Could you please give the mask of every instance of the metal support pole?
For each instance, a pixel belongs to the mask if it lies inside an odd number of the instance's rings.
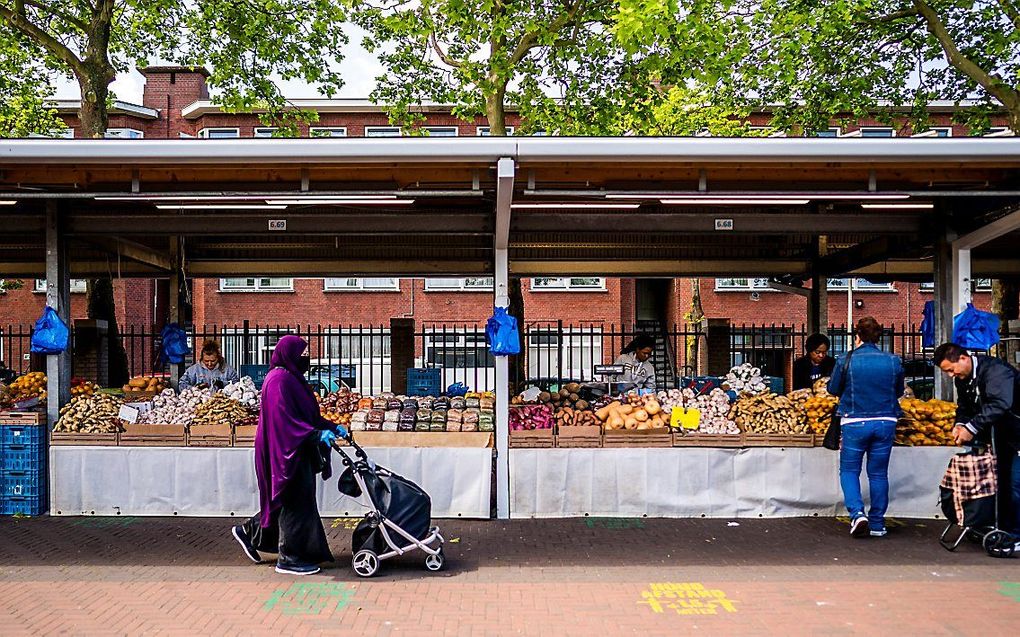
[[[183,283],[183,253],[180,237],[171,237],[169,248],[171,268],[169,280],[169,322],[176,323],[182,327],[183,309],[184,302],[182,293]],[[182,364],[170,364],[170,377],[171,385],[174,389],[178,389],[183,366]],[[200,346],[195,342],[196,347]]]
[[[816,273],[811,276],[811,287],[808,297],[808,333],[814,333],[827,334],[828,326],[828,303],[827,276]],[[823,236],[818,239],[812,254],[814,262],[827,255],[827,237]]]
[[[972,299],[971,250],[959,247],[959,241],[953,241],[951,258],[952,264],[952,306],[954,315],[962,311]]]
[[[509,306],[509,272],[508,249],[511,207],[513,195],[515,164],[511,158],[503,158],[498,161],[497,173],[495,242],[494,305],[505,308]],[[509,359],[505,356],[497,356],[495,361],[496,411],[495,443],[496,449],[496,494],[498,519],[510,519],[509,432]]]
[[[46,278],[47,282],[46,299],[47,305],[53,308],[69,328],[71,327],[70,280],[66,240],[57,202],[49,199],[46,204]],[[71,358],[70,345],[62,354],[47,356],[47,415],[51,426],[56,423],[61,408],[70,401]]]
[[[952,339],[953,305],[953,275],[954,269],[952,243],[956,236],[944,219],[944,227],[937,240],[935,258],[935,273],[934,290],[935,310],[936,344],[948,342]],[[935,397],[942,400],[952,400],[954,391],[953,384],[950,378],[940,371],[935,371]]]

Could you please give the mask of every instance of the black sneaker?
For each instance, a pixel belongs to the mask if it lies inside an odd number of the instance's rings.
[[[869,524],[867,518],[864,516],[858,516],[851,521],[850,532],[851,537],[857,538],[869,536]]]
[[[304,564],[285,565],[278,562],[275,569],[277,573],[302,576],[315,574],[321,571],[319,565],[310,564],[302,565]]]
[[[262,561],[261,557],[255,548],[251,544],[250,538],[242,526],[238,525],[231,528],[233,536],[241,546],[247,556],[255,563],[261,563]]]

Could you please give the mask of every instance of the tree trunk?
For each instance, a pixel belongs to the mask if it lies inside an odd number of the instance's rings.
[[[88,309],[87,314],[89,318],[108,321],[108,350],[109,382],[112,387],[119,387],[127,383],[130,377],[126,354],[119,331],[117,320],[112,280],[109,276],[98,279],[91,279],[88,283]]]
[[[82,132],[82,136],[88,138],[103,138],[107,130],[109,121],[107,106],[110,84],[115,78],[115,71],[108,65],[99,63],[85,62],[86,73],[77,77],[82,97],[79,114]]]

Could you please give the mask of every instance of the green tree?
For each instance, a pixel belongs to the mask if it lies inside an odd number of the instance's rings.
[[[47,102],[47,97],[52,91],[51,83],[45,68],[32,59],[23,40],[15,37],[4,37],[0,26],[0,69],[5,70],[0,75],[0,137],[25,137],[32,133],[48,135],[65,128],[63,122],[57,117],[56,112]]]
[[[0,0],[0,52],[21,48],[22,57],[6,56],[2,61],[14,64],[3,71],[15,78],[35,67],[76,80],[82,97],[79,119],[85,137],[102,137],[107,129],[110,86],[117,74],[148,63],[150,59],[172,60],[176,63],[211,66],[210,84],[219,90],[216,97],[227,109],[266,108],[265,120],[292,126],[296,118],[308,116],[289,107],[271,78],[274,73],[286,79],[302,79],[330,96],[343,84],[333,62],[341,57],[340,51],[347,41],[342,29],[347,10],[343,4],[325,0],[198,0],[191,2],[173,0]]]

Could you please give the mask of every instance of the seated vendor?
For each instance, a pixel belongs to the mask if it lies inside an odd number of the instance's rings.
[[[794,361],[792,374],[793,378],[793,390],[806,389],[811,389],[816,381],[822,378],[831,376],[836,360],[828,354],[830,347],[830,341],[825,335],[816,333],[809,336],[805,342],[806,354]]]
[[[228,384],[239,380],[238,372],[226,364],[217,342],[208,339],[203,345],[199,361],[188,368],[184,375],[180,378],[179,387],[181,391],[191,387],[202,385],[220,389]]]
[[[623,350],[614,362],[615,365],[623,365],[624,373],[613,378],[613,382],[617,384],[616,390],[622,393],[634,390],[656,390],[656,384],[654,367],[650,361],[655,345],[654,337],[646,335],[640,335],[633,339]]]

